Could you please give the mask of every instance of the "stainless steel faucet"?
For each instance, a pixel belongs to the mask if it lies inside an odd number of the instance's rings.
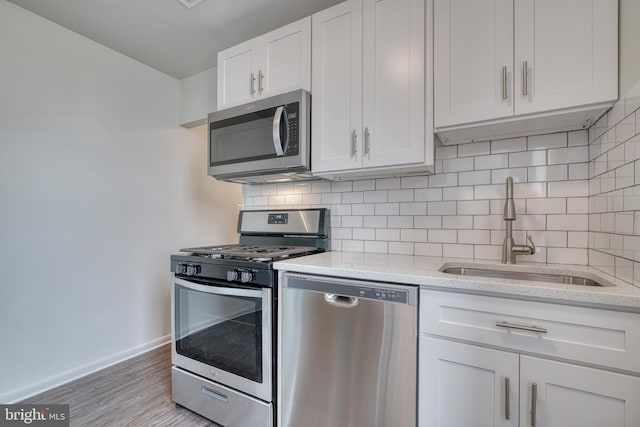
[[[516,264],[516,255],[531,255],[535,253],[535,246],[530,235],[527,235],[527,239],[530,245],[514,245],[512,226],[516,218],[516,212],[513,197],[513,181],[512,177],[507,177],[506,182],[506,197],[503,218],[505,222],[505,230],[506,234],[503,242],[502,259],[502,264]]]

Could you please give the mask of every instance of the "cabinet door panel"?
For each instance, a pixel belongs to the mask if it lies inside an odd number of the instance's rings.
[[[504,427],[516,427],[518,423],[518,355],[510,353],[421,336],[420,340],[419,423],[421,427],[499,426]],[[509,419],[506,418],[506,392],[509,392]],[[506,389],[505,378],[509,378],[509,390]]]
[[[516,94],[515,115],[615,100],[617,96],[617,0],[515,0],[515,72]],[[525,62],[527,70],[525,83],[523,70]],[[524,95],[524,84],[527,90]]]
[[[630,427],[640,425],[640,378],[624,375],[521,355],[520,404],[521,425],[531,425],[532,395],[532,384],[536,383],[536,425],[547,427],[564,427],[569,426],[592,427]]]
[[[257,66],[263,75],[263,91],[260,95],[266,97],[302,88],[310,91],[311,33],[311,18],[308,17],[271,32],[259,38],[264,54],[263,61]]]
[[[253,100],[252,86],[256,90],[257,82],[252,82],[251,78],[254,66],[254,50],[251,42],[247,42],[218,53],[218,92],[217,97],[219,110]]]
[[[368,145],[365,141],[363,167],[389,166],[424,162],[425,144],[425,109],[424,105],[425,83],[425,26],[425,0],[364,0],[363,8],[363,126],[368,132]]]
[[[362,136],[362,47],[362,0],[350,0],[313,15],[313,39],[312,111],[312,151],[313,155],[312,168],[314,172],[321,172],[360,168],[362,164],[361,146]],[[352,148],[352,134],[355,130],[357,136],[355,141],[356,146]],[[352,154],[355,147],[356,153]]]
[[[513,46],[513,0],[492,0],[488,1],[460,0],[435,0],[434,21],[435,34],[434,65],[435,126],[440,127],[511,116],[513,112],[512,96]],[[507,73],[504,77],[503,70]]]

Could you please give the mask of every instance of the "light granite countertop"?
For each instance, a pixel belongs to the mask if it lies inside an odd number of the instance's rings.
[[[514,267],[494,261],[418,256],[331,251],[277,262],[273,265],[277,270],[392,283],[411,284],[426,288],[506,296],[518,298],[609,308],[627,311],[640,312],[640,289],[620,280],[607,275],[592,267],[554,264],[532,264],[522,263]],[[587,277],[599,279],[610,286],[583,286],[523,280],[503,279],[484,277],[461,276],[444,273],[438,270],[446,263],[454,263],[466,267],[481,265],[497,269],[514,269],[538,272],[540,271],[567,274],[578,272]]]

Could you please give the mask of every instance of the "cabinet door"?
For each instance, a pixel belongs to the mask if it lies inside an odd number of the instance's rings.
[[[362,152],[361,148],[362,132],[362,0],[349,0],[313,15],[312,20],[313,35],[312,40],[313,67],[312,80],[313,93],[312,100],[312,166],[313,172],[339,171],[360,168],[362,164]]]
[[[618,0],[515,0],[515,57],[514,70],[516,95],[515,100],[515,111],[516,115],[617,100],[618,48],[617,40]]]
[[[257,44],[260,54],[257,73],[258,79],[258,94],[263,97],[276,95],[299,89],[310,91],[311,85],[311,17],[307,17],[257,38]]]
[[[421,336],[419,352],[419,427],[502,426],[516,427],[518,423],[518,389],[519,363],[517,354],[510,353]]]
[[[637,427],[640,423],[640,378],[526,356],[521,356],[520,401],[520,425],[525,426],[533,425],[541,427],[565,427],[569,426],[592,427]],[[535,422],[532,422],[532,407],[535,399]],[[533,383],[537,385],[534,399]]]
[[[251,41],[240,44],[218,53],[218,70],[217,74],[218,78],[217,105],[219,110],[251,101],[257,93],[256,82],[257,77],[254,73],[255,63],[255,55],[253,42]]]
[[[435,0],[434,9],[434,68],[435,128],[511,116],[513,112],[512,93],[513,48],[513,0]]]
[[[364,0],[363,5],[363,153],[363,167],[374,167],[424,163],[425,157],[425,0]]]

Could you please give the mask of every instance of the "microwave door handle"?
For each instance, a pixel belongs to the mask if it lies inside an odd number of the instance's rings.
[[[281,118],[283,117],[283,113],[285,113],[285,106],[279,106],[276,110],[273,123],[272,130],[274,146],[277,156],[280,157],[284,156],[284,153],[288,144],[289,140],[288,120],[285,114],[286,135],[286,139],[283,144],[280,138],[280,132]]]

